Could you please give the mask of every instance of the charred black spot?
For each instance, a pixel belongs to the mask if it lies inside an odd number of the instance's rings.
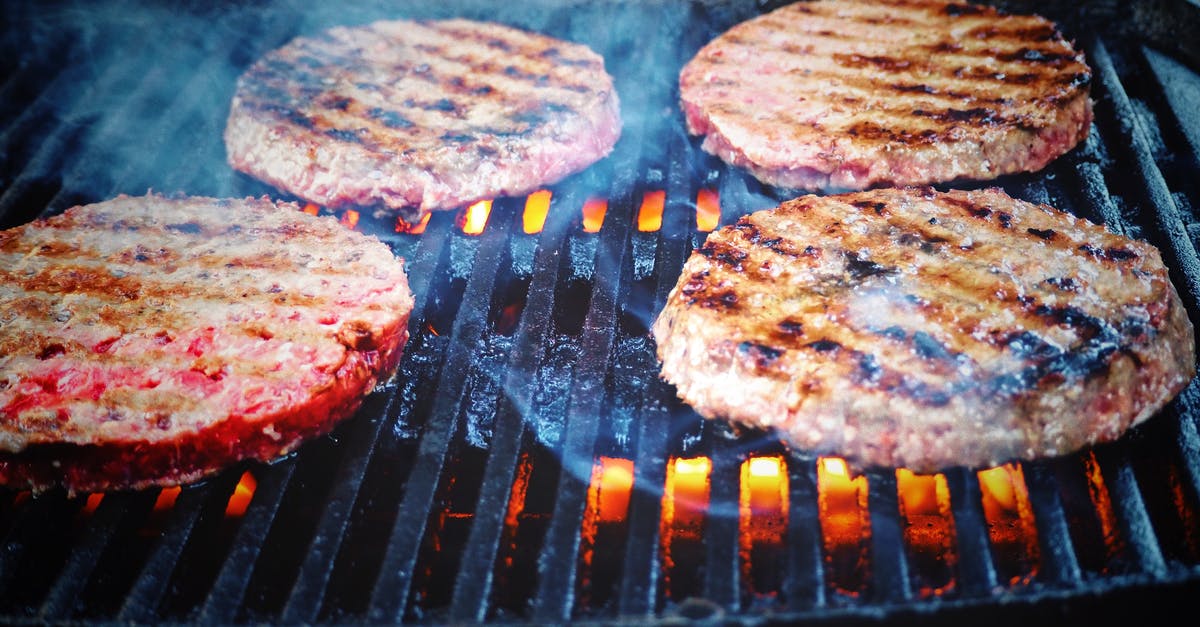
[[[882,330],[878,331],[879,335],[895,340],[902,341],[906,339],[907,335],[906,331],[901,327],[893,325]]]
[[[322,134],[339,141],[350,143],[361,143],[361,139],[358,131],[354,131],[334,128],[336,129],[328,129]]]
[[[889,86],[892,90],[904,93],[913,93],[934,94],[939,93],[937,89],[930,85],[924,84],[912,84],[894,83]]]
[[[878,215],[883,215],[887,205],[885,202],[863,200],[850,203],[854,206],[861,209],[871,209]]]
[[[1079,286],[1073,278],[1069,277],[1052,277],[1046,279],[1044,282],[1054,287],[1064,291],[1076,291]]]
[[[864,353],[859,356],[858,372],[857,376],[859,381],[874,383],[878,381],[881,377],[883,370],[875,356],[868,353]]]
[[[978,5],[964,4],[955,3],[946,5],[943,11],[946,15],[954,16],[969,15],[978,15],[986,12],[986,8]]]
[[[474,88],[471,92],[472,95],[486,95],[491,93],[495,90],[490,86],[484,85]]]
[[[447,142],[462,143],[467,143],[473,141],[475,138],[471,135],[452,133],[447,132],[440,136],[440,139]]]
[[[428,110],[433,110],[447,112],[452,112],[456,110],[456,104],[448,98],[443,98],[423,107]]]
[[[406,128],[410,128],[414,126],[412,122],[395,111],[391,111],[376,107],[367,112],[368,116],[379,121],[389,128],[397,129]]]
[[[785,350],[776,348],[753,342],[745,341],[739,344],[737,349],[740,356],[750,359],[756,367],[763,368],[768,367],[778,360],[778,358],[784,354]]]
[[[352,99],[344,97],[337,97],[328,102],[328,106],[336,110],[345,111],[349,106],[352,101]]]
[[[1046,318],[1056,324],[1064,325],[1084,332],[1085,337],[1093,337],[1103,334],[1108,330],[1108,325],[1101,319],[1090,315],[1075,306],[1058,306],[1038,305],[1033,312],[1040,317]]]
[[[1091,74],[1087,72],[1078,72],[1063,79],[1063,84],[1070,88],[1076,88],[1088,85],[1091,81]]]
[[[1043,360],[1058,355],[1063,352],[1047,342],[1035,333],[1028,331],[1022,331],[1011,335],[1005,343],[1009,350],[1022,359],[1037,360]]]
[[[173,231],[189,234],[199,234],[202,230],[199,224],[192,222],[183,223],[169,224],[164,228]]]
[[[537,81],[541,78],[537,75],[524,71],[517,67],[512,65],[508,65],[503,69],[503,73],[507,76],[529,81]]]
[[[798,336],[803,335],[803,322],[787,319],[786,319],[778,323],[777,328],[783,333],[790,336]]]
[[[808,244],[803,251],[803,255],[806,257],[819,257],[821,254],[821,249]]]
[[[545,113],[540,110],[534,110],[515,114],[510,118],[515,122],[532,126],[536,126],[544,123],[547,118]]]
[[[938,42],[940,43],[929,45],[927,48],[931,51],[937,53],[957,53],[962,51],[963,49],[962,45],[954,42]]]
[[[840,351],[843,348],[841,344],[835,341],[823,339],[809,343],[806,346],[818,352],[825,353]]]
[[[1078,249],[1098,259],[1102,260],[1123,261],[1132,259],[1136,259],[1140,256],[1135,252],[1125,248],[1114,247],[1110,247],[1102,249],[1086,243],[1079,246]]]
[[[43,347],[39,352],[36,359],[45,360],[64,354],[66,352],[66,348],[60,343],[52,343]]]
[[[846,268],[851,277],[856,280],[861,280],[873,276],[892,273],[895,270],[879,264],[867,258],[854,255],[846,254]]]
[[[1011,62],[1020,62],[1024,61],[1037,63],[1054,64],[1060,64],[1075,58],[1073,54],[1051,51],[1047,51],[1024,47],[1012,52],[997,55],[998,59]]]
[[[997,215],[1002,228],[1007,229],[1011,228],[1012,217],[1010,213],[1004,212],[999,212]]]
[[[511,47],[510,43],[504,40],[493,38],[487,40],[486,44],[490,47],[505,51],[511,51]]]
[[[697,253],[707,258],[730,268],[735,271],[740,272],[743,270],[742,262],[746,259],[747,253],[743,251],[721,244],[710,242],[704,244],[701,248],[697,249]]]
[[[952,353],[939,341],[927,333],[922,331],[918,331],[912,334],[912,340],[915,351],[921,357],[926,359],[941,360],[948,360],[953,358]]]
[[[1055,238],[1057,234],[1053,229],[1042,229],[1028,228],[1027,232],[1043,240],[1051,240]]]

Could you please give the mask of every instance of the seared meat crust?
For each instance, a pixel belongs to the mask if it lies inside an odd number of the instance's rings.
[[[1069,453],[1088,445],[1113,440],[1160,409],[1192,379],[1195,371],[1194,331],[1156,248],[1048,207],[1014,199],[997,189],[941,193],[928,189],[884,189],[827,197],[805,196],[750,215],[714,233],[691,255],[653,328],[663,376],[702,415],[780,431],[795,447],[845,457],[862,466],[900,466],[924,473],[955,465],[975,467]]]
[[[587,167],[610,152],[621,132],[618,98],[601,57],[585,46],[497,24],[456,19],[441,21],[382,21],[359,27],[336,27],[311,37],[300,37],[259,59],[240,77],[224,134],[231,166],[307,200],[327,206],[371,206],[395,211],[411,222],[431,210],[459,208],[477,200],[528,193]]]
[[[737,25],[704,46],[683,69],[680,76],[681,101],[690,133],[704,135],[703,149],[775,186],[830,191],[850,191],[882,185],[917,185],[961,179],[988,180],[1004,174],[1039,170],[1086,138],[1093,115],[1088,92],[1091,75],[1083,56],[1044,17],[1000,14],[995,8],[938,0],[823,0],[792,4]]]
[[[332,218],[308,216],[292,204],[259,199],[170,198],[149,194],[75,207],[58,216],[0,232],[0,485],[44,490],[60,484],[73,492],[134,488],[194,481],[243,459],[268,460],[289,452],[353,413],[380,379],[391,375],[406,341],[412,300],[402,262],[380,241],[345,228]]]

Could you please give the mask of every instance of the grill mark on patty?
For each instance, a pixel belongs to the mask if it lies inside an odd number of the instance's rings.
[[[350,42],[335,38],[328,43],[309,39],[299,46],[300,54],[287,59],[270,58],[256,64],[250,84],[259,99],[247,98],[245,103],[250,109],[276,115],[281,120],[321,133],[324,137],[345,143],[360,144],[371,150],[402,147],[392,140],[389,130],[421,128],[410,112],[439,113],[452,120],[469,117],[466,112],[486,100],[502,105],[521,105],[523,88],[499,89],[484,81],[488,75],[519,81],[541,92],[539,99],[549,101],[545,112],[537,116],[516,117],[505,123],[513,126],[503,130],[507,136],[520,137],[533,125],[550,122],[552,116],[566,118],[580,115],[563,94],[591,93],[591,85],[551,79],[539,73],[525,71],[512,64],[486,61],[481,68],[476,54],[449,55],[449,49],[461,50],[463,40],[495,48],[500,39],[427,21],[424,27],[447,39],[434,43],[416,44],[443,62],[448,60],[467,65],[476,64],[471,73],[476,82],[464,81],[461,68],[438,69],[437,65],[400,63],[397,67],[408,80],[421,80],[435,86],[434,92],[454,94],[451,98],[421,100],[408,97],[397,103],[397,90],[387,84],[367,85],[359,81],[358,88],[381,96],[392,104],[377,106],[342,96],[333,108],[328,101],[314,111],[305,111],[300,107],[282,107],[277,104],[287,81],[298,79],[316,89],[324,88],[323,79],[341,80],[343,74],[364,67],[364,61]],[[473,141],[475,136],[496,131],[494,124],[475,125],[464,119],[449,126],[458,128],[426,139],[431,145],[447,137],[460,142]],[[316,68],[301,61],[314,56],[332,59],[328,65]],[[331,108],[346,114],[333,121],[322,117]],[[525,50],[528,56],[538,56],[545,50],[539,46]],[[320,99],[287,97],[287,101],[312,101]],[[554,58],[563,59],[562,51],[557,51]],[[599,67],[595,60],[583,63]],[[447,125],[444,120],[437,124],[444,129]],[[374,33],[383,39],[387,34]]]

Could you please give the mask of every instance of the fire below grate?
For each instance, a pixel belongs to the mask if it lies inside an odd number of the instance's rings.
[[[604,54],[621,96],[626,131],[611,158],[529,198],[501,198],[412,227],[362,212],[332,212],[347,225],[378,236],[406,259],[417,304],[401,372],[334,433],[271,465],[242,465],[202,484],[183,488],[78,496],[0,491],[0,620],[6,623],[114,622],[289,623],[360,622],[674,622],[678,620],[981,623],[1044,619],[1114,622],[1169,612],[1200,591],[1200,389],[1194,384],[1157,416],[1117,443],[1043,462],[917,475],[901,470],[852,475],[841,461],[787,450],[767,433],[739,433],[699,418],[661,381],[648,328],[690,251],[715,227],[790,197],[704,155],[683,130],[673,78],[685,60],[709,38],[764,8],[748,3],[536,3],[499,17],[487,2],[388,8],[371,3],[329,11],[285,3],[221,7],[113,2],[4,7],[0,52],[0,227],[7,228],[83,203],[152,190],[217,196],[280,195],[225,166],[221,135],[236,74],[264,51],[328,25],[402,16],[495,19],[583,43]],[[1095,71],[1096,125],[1088,142],[1041,173],[999,180],[1013,196],[1049,203],[1160,247],[1193,321],[1200,321],[1199,237],[1200,83],[1182,32],[1160,47],[1137,31],[1172,34],[1171,23],[1195,23],[1194,3],[1180,1],[1138,5],[1049,3],[1038,6],[1082,44]]]

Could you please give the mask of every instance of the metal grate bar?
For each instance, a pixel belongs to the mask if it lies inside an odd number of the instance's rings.
[[[822,559],[822,539],[819,516],[816,462],[810,458],[799,459],[793,456],[789,461],[789,501],[792,505],[789,514],[787,537],[787,575],[783,585],[783,596],[790,609],[804,609],[824,606],[827,600],[826,593],[825,571]]]
[[[877,471],[868,473],[868,484],[869,488],[868,505],[870,516],[871,542],[870,551],[871,575],[871,596],[874,601],[881,604],[909,602],[912,595],[903,531],[899,515],[898,489],[895,471]]]
[[[1131,465],[1126,453],[1108,448],[1096,450],[1104,480],[1109,487],[1122,535],[1141,570],[1156,577],[1163,577],[1166,572],[1166,562],[1158,544],[1155,531]]]
[[[39,619],[53,621],[68,619],[76,608],[78,597],[95,570],[105,550],[112,542],[123,522],[143,517],[153,503],[144,493],[114,493],[105,495],[99,506],[94,513],[81,542],[72,548],[67,561],[46,597],[39,612]]]
[[[182,490],[177,499],[161,536],[153,552],[144,564],[117,617],[119,621],[140,622],[150,622],[158,619],[158,609],[166,594],[172,574],[214,485],[208,484]]]
[[[956,468],[945,472],[948,486],[958,545],[958,575],[961,588],[965,597],[987,597],[996,588],[998,579],[995,567],[990,552],[990,542],[987,532],[987,523],[983,512],[981,500],[982,496],[977,476],[966,468]]]
[[[256,474],[257,485],[251,502],[240,524],[235,539],[199,613],[200,622],[217,624],[232,622],[236,616],[252,572],[251,566],[255,561],[278,510],[280,502],[296,467],[296,458],[292,457],[266,467]]]
[[[502,220],[492,220],[475,253],[474,267],[487,270],[472,273],[451,333],[453,339],[438,377],[433,408],[424,429],[414,465],[385,554],[380,574],[372,593],[370,615],[372,620],[402,620],[416,561],[428,514],[432,510],[434,498],[457,420],[458,408],[466,380],[462,375],[471,368],[474,350],[487,327],[488,303],[494,287],[496,275],[507,239],[508,223]]]
[[[742,460],[727,437],[728,427],[722,423],[705,421],[706,436],[712,439],[710,493],[710,504],[704,537],[706,566],[704,592],[707,599],[728,611],[736,611],[740,600],[739,544],[739,526],[738,511],[741,464]]]
[[[1190,312],[1195,312],[1200,306],[1200,260],[1162,173],[1157,165],[1143,130],[1138,127],[1136,114],[1117,73],[1112,60],[1103,42],[1097,40],[1090,48],[1092,52],[1091,62],[1099,80],[1109,97],[1106,101],[1114,108],[1117,119],[1113,126],[1121,140],[1121,145],[1128,147],[1131,159],[1136,162],[1137,179],[1145,185],[1139,190],[1153,210],[1156,226],[1168,240],[1169,247],[1161,247],[1167,266],[1173,271],[1172,278]]]
[[[1066,518],[1057,490],[1057,482],[1052,469],[1046,463],[1029,463],[1022,465],[1039,536],[1041,561],[1040,579],[1048,583],[1061,585],[1078,586],[1082,580],[1082,574],[1070,536]]]
[[[571,223],[567,208],[581,205],[580,196],[571,189],[555,202],[540,235],[530,284],[527,290],[527,301],[516,332],[512,357],[507,367],[506,383],[497,414],[495,429],[474,518],[460,564],[477,566],[461,568],[457,574],[449,616],[452,621],[481,621],[485,619],[489,604],[489,594],[494,572],[491,565],[495,562],[525,427],[524,408],[532,406],[536,388],[536,373],[545,357],[543,348],[553,325],[551,318],[554,306],[554,288],[557,283],[560,261],[558,254]]]

